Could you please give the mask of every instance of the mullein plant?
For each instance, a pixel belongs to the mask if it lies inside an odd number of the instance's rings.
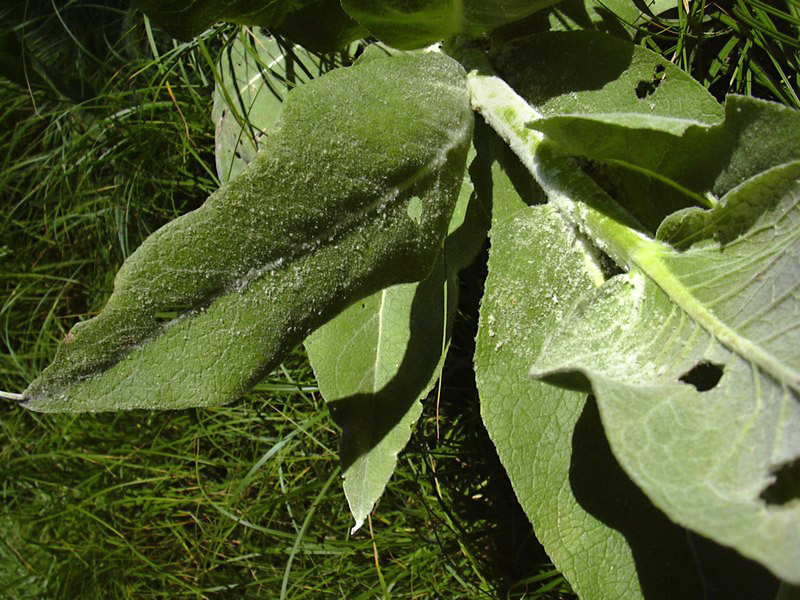
[[[630,27],[607,28],[608,8],[632,25],[642,16],[633,3],[587,1],[562,12],[556,1],[488,0],[251,2],[139,1],[142,11],[171,34],[188,39],[222,19],[269,30],[246,29],[220,59],[214,111],[220,188],[200,207],[155,231],[123,264],[104,310],[70,330],[50,365],[17,398],[25,408],[46,413],[204,407],[235,401],[303,341],[324,397],[343,430],[341,449],[345,493],[358,530],[377,502],[445,361],[456,308],[459,272],[475,259],[488,238],[490,247],[474,360],[483,420],[540,542],[579,595],[586,598],[713,597],[715,575],[766,567],[765,598],[800,584],[800,276],[800,116],[792,108],[733,94],[721,104],[679,67],[630,41]],[[354,52],[356,61],[321,60],[318,52]]]

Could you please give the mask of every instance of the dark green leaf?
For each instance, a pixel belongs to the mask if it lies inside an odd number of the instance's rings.
[[[488,31],[498,26],[525,17],[558,1],[553,0],[415,0],[411,2],[403,0],[342,0],[342,5],[349,14],[370,31],[374,36],[392,46],[403,49],[419,48],[460,34],[475,35]]]
[[[427,277],[440,250],[461,182],[473,122],[462,69],[440,54],[386,58],[332,72],[290,93],[281,118],[256,160],[240,175],[211,196],[201,208],[170,223],[154,234],[126,261],[116,279],[115,290],[100,316],[74,327],[50,367],[24,392],[27,407],[49,411],[79,411],[202,406],[232,401],[280,361],[282,356],[314,329],[355,300],[389,285]]]
[[[217,22],[226,21],[242,24],[266,27],[312,50],[323,52],[336,51],[354,40],[364,36],[365,31],[342,10],[338,0],[233,0],[223,3],[216,0],[135,0],[137,6],[167,32],[177,38],[188,39],[199,34]]]

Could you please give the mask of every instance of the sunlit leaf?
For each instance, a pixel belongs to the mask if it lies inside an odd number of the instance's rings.
[[[358,298],[392,284],[427,277],[441,248],[461,182],[473,122],[461,68],[441,54],[386,58],[335,71],[296,89],[287,99],[279,122],[258,156],[242,174],[222,187],[199,209],[176,220],[156,232],[126,261],[115,281],[115,291],[98,317],[73,327],[51,366],[25,391],[25,405],[38,410],[75,411],[202,406],[231,401],[245,391],[309,333]],[[389,132],[384,125],[390,118],[398,124]]]
[[[800,257],[800,161],[764,171],[730,191],[714,210],[679,213],[666,226],[669,238],[681,251],[610,224],[607,216],[584,209],[589,230],[627,252],[632,270],[588,294],[569,317],[548,337],[534,366],[534,375],[557,383],[592,387],[612,450],[628,474],[671,519],[764,564],[779,577],[794,584],[800,582],[800,490],[774,501],[771,490],[800,458],[800,309],[798,261]],[[596,207],[590,188],[576,186],[577,179],[557,169],[550,172],[552,187]]]

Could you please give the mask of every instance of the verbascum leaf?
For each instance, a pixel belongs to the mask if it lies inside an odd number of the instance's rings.
[[[493,47],[499,48],[513,40],[528,37],[534,34],[549,31],[570,31],[595,29],[629,41],[651,14],[658,14],[675,7],[673,0],[644,0],[633,2],[629,0],[561,0],[553,5],[547,10],[536,13],[529,17],[498,28],[490,33]]]
[[[620,464],[647,496],[674,521],[761,563],[786,582],[800,584],[800,490],[794,478],[800,458],[800,277],[800,160],[761,172],[732,189],[710,213],[697,210],[673,216],[664,227],[679,250],[634,233],[607,240],[628,254],[631,270],[590,293],[546,340],[532,370],[535,377],[577,386],[588,385],[595,394],[608,440]],[[591,217],[592,208],[577,208],[594,234],[613,231],[607,216]],[[595,200],[570,184],[569,174],[551,172],[552,180],[592,206]]]
[[[323,52],[333,52],[364,36],[366,32],[342,10],[338,0],[231,0],[225,3],[214,0],[136,0],[135,4],[170,35],[182,39],[189,39],[201,33],[217,22],[227,21],[245,25],[267,27],[312,50]]]
[[[776,103],[743,96],[729,95],[726,99],[725,107],[726,119],[719,133],[720,143],[713,139],[703,150],[700,162],[685,158],[683,164],[686,169],[698,169],[710,164],[715,153],[724,157],[720,169],[713,171],[715,178],[711,191],[720,196],[751,177],[774,166],[800,159],[800,112]]]
[[[508,178],[496,168],[494,209],[506,216],[493,223],[485,295],[482,302],[475,361],[482,417],[521,504],[550,558],[582,598],[702,598],[702,587],[684,529],[671,524],[624,474],[608,448],[594,402],[581,393],[568,391],[530,379],[527,372],[548,333],[555,330],[581,296],[604,280],[590,248],[571,225],[550,204],[519,209],[520,201],[503,181]],[[512,214],[502,209],[505,203],[518,208]]]
[[[701,196],[709,192],[720,196],[746,179],[774,165],[800,158],[800,120],[793,109],[752,98],[729,95],[723,107],[696,81],[656,54],[613,37],[590,31],[547,33],[518,40],[505,46],[492,60],[498,71],[541,115],[529,124],[543,133],[564,152],[624,167],[695,199],[699,205],[708,205]],[[553,78],[549,74],[553,64],[560,65],[561,77]],[[599,63],[582,59],[588,55],[602,55],[605,59]],[[640,202],[648,203],[648,196],[642,193]],[[664,202],[673,208],[676,202]]]
[[[211,196],[201,208],[172,222],[149,237],[121,268],[108,304],[98,316],[73,328],[50,367],[24,392],[24,403],[31,409],[47,411],[82,411],[203,406],[232,401],[278,363],[293,346],[356,299],[393,284],[427,277],[440,251],[461,183],[472,127],[472,117],[462,69],[453,60],[437,54],[382,59],[334,72],[295,89],[286,100],[280,121],[257,157],[242,173]]]
[[[354,532],[361,526],[381,495],[396,465],[398,453],[405,447],[422,409],[421,401],[432,389],[441,372],[447,350],[458,297],[457,273],[475,257],[485,238],[488,211],[481,206],[468,177],[465,177],[450,226],[443,253],[429,276],[421,282],[392,286],[357,302],[312,334],[306,341],[306,348],[322,394],[343,432],[340,447],[345,494],[355,521]]]
[[[341,0],[344,10],[379,39],[396,48],[405,49],[419,48],[461,34],[474,35],[486,32],[496,27],[522,18],[553,4],[559,0],[439,0],[410,2],[403,0]]]
[[[548,32],[516,40],[491,56],[492,65],[507,82],[545,117],[586,114],[613,123],[630,121],[635,125],[679,134],[691,124],[710,125],[722,121],[722,109],[713,97],[696,81],[659,55],[614,36],[595,31],[572,31],[568,32]],[[545,66],[550,69],[557,69],[561,76],[553,77],[543,72]],[[603,56],[603,61],[589,61],[585,56]]]
[[[772,166],[800,158],[800,118],[795,110],[778,104],[744,96],[728,95],[724,107],[724,121],[716,124],[691,124],[684,131],[679,126],[672,132],[657,129],[663,124],[677,121],[654,120],[649,126],[651,130],[643,135],[642,128],[648,126],[623,117],[613,122],[601,114],[558,115],[535,121],[531,124],[567,152],[625,166],[645,175],[656,178],[678,189],[685,188],[688,192],[711,193],[719,197],[748,178]]]

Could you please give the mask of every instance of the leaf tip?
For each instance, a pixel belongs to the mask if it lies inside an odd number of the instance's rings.
[[[363,526],[364,522],[365,522],[363,518],[356,518],[356,520],[355,525],[351,528],[350,532],[350,536],[354,534]]]

